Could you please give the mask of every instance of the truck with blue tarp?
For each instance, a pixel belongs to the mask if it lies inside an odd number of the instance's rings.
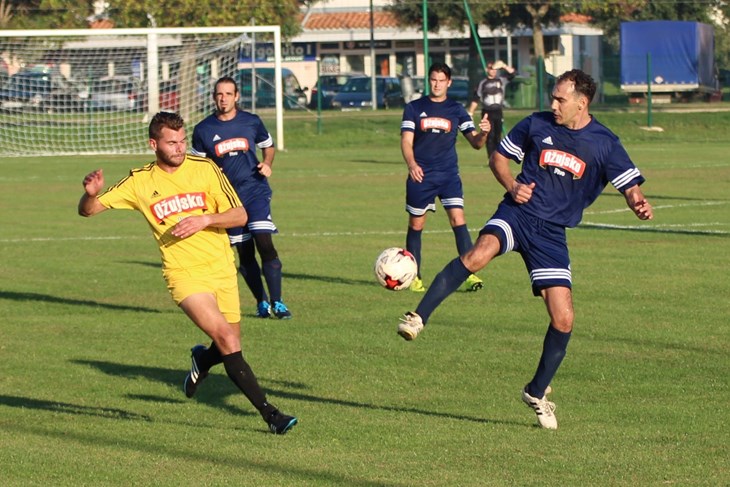
[[[620,34],[621,74],[621,90],[632,96],[642,96],[649,92],[649,85],[652,93],[667,94],[679,98],[687,98],[694,94],[712,94],[717,92],[719,88],[714,59],[714,32],[712,26],[700,22],[684,21],[638,21],[621,23]]]

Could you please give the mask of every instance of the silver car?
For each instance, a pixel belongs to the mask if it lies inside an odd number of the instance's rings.
[[[90,106],[92,110],[109,111],[139,111],[143,110],[143,99],[140,79],[129,76],[110,76],[98,79],[92,84],[90,96]]]

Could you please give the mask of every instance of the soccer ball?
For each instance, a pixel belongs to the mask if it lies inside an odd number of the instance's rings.
[[[374,269],[375,275],[379,283],[387,289],[396,291],[407,288],[416,277],[418,269],[415,257],[405,249],[397,247],[391,247],[383,251],[378,257],[375,262]]]

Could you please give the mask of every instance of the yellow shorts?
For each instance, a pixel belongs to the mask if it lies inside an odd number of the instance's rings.
[[[219,309],[229,323],[239,323],[241,319],[240,306],[240,299],[238,285],[236,266],[226,266],[226,268],[212,271],[199,275],[192,275],[184,271],[165,272],[164,276],[167,282],[168,289],[174,301],[178,306],[186,298],[191,295],[201,293],[212,293],[216,298]]]

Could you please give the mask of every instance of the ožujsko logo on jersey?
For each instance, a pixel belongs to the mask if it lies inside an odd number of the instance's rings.
[[[169,216],[198,209],[207,209],[205,193],[200,192],[181,194],[166,198],[150,206],[151,211],[158,221],[158,223],[162,223]]]
[[[550,166],[556,167],[574,174],[574,179],[580,179],[585,171],[586,163],[579,158],[569,153],[560,150],[548,149],[541,152],[539,163],[541,167]]]
[[[228,153],[236,151],[241,151],[245,152],[249,150],[249,144],[247,138],[234,138],[222,141],[215,145],[216,156],[220,157]]]
[[[428,117],[420,120],[421,129],[422,131],[435,130],[439,130],[447,132],[451,132],[451,121],[447,119],[435,117]]]

